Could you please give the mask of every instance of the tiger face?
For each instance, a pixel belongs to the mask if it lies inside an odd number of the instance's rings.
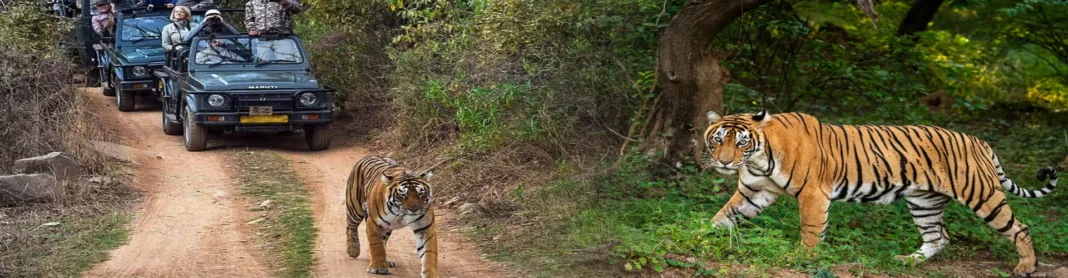
[[[405,171],[398,176],[394,176],[384,173],[382,177],[382,182],[386,185],[387,191],[387,205],[389,212],[400,215],[418,215],[426,213],[432,199],[432,188],[428,181],[432,175],[432,171],[426,171],[419,174],[413,174],[409,171]]]
[[[720,173],[729,175],[734,174],[744,165],[747,160],[763,152],[763,133],[759,127],[765,124],[770,119],[765,110],[755,115],[749,114],[734,115],[723,117],[710,110],[706,115],[708,118],[709,126],[706,130],[703,137],[710,166]]]

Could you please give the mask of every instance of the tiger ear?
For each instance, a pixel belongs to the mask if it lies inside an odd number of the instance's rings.
[[[429,169],[419,174],[419,178],[425,181],[429,181],[429,180],[433,175],[433,174],[432,170],[429,170]]]
[[[763,110],[752,117],[752,120],[757,121],[760,125],[761,126],[766,126],[768,122],[769,122],[771,118],[768,114],[766,109]]]
[[[394,177],[387,174],[383,173],[381,177],[381,180],[384,185],[388,185],[393,182],[391,181],[395,178]]]
[[[719,121],[721,118],[721,116],[715,112],[711,110],[710,110],[706,113],[707,121],[708,119],[708,124],[712,124]]]

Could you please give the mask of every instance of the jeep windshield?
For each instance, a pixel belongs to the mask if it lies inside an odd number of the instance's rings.
[[[164,26],[170,23],[169,16],[167,15],[161,15],[157,16],[151,16],[128,18],[122,20],[121,32],[120,37],[123,42],[138,42],[146,40],[160,40],[160,33]]]
[[[295,40],[290,38],[273,38],[240,37],[236,38],[216,38],[200,40],[197,44],[195,58],[195,64],[212,66],[233,64],[250,65],[285,64],[299,64],[304,62],[304,57]]]

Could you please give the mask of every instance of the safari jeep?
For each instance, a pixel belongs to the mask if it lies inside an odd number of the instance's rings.
[[[96,85],[100,75],[97,71],[98,67],[98,57],[95,45],[101,43],[101,39],[99,35],[94,32],[92,25],[91,18],[98,14],[98,10],[90,4],[93,0],[63,0],[67,5],[71,1],[75,3],[73,9],[68,5],[66,11],[71,13],[67,15],[78,17],[68,36],[71,40],[63,43],[68,47],[73,47],[72,51],[78,62],[88,73],[85,77],[88,79],[91,85]],[[135,0],[113,0],[117,8],[124,9],[132,6],[136,6]]]
[[[140,7],[120,10],[116,14],[114,31],[115,37],[103,37],[100,43],[92,45],[96,55],[97,72],[105,96],[116,96],[118,111],[132,111],[135,107],[135,96],[146,96],[154,98],[160,97],[155,90],[157,81],[152,72],[161,68],[164,64],[165,59],[160,36],[161,29],[170,22],[171,9],[152,9]]]
[[[330,142],[330,124],[333,119],[332,95],[335,89],[321,86],[311,72],[311,67],[301,43],[297,36],[250,36],[246,34],[201,36],[192,31],[186,41],[188,46],[176,54],[163,69],[154,73],[161,80],[159,85],[162,89],[162,122],[164,134],[173,135],[183,134],[187,151],[201,151],[207,147],[207,131],[220,130],[225,133],[238,132],[303,132],[309,149],[313,151],[328,149]]]

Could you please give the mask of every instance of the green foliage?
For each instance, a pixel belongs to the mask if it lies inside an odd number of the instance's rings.
[[[579,144],[591,144],[588,133],[603,134],[606,129],[621,130],[627,126],[627,120],[652,85],[656,35],[671,15],[664,1],[484,1],[392,1],[391,6],[402,23],[389,52],[395,67],[391,79],[394,83],[394,104],[400,115],[397,128],[403,144],[421,144],[452,137],[455,131],[466,145],[487,151],[506,145],[500,142],[523,142],[552,149]],[[508,107],[488,107],[499,103]],[[448,96],[429,99],[430,95]]]
[[[50,16],[39,11],[36,6],[37,2],[17,1],[10,4],[9,8],[0,12],[4,16],[0,16],[0,44],[6,52],[14,52],[25,53],[33,51],[42,55],[59,55],[63,52],[55,51],[39,51],[46,49],[55,49],[58,42],[64,39],[73,27],[73,22],[69,19]]]
[[[461,146],[470,151],[481,151],[501,146],[513,141],[534,140],[545,135],[545,117],[537,111],[538,104],[543,102],[544,98],[552,98],[552,92],[540,92],[532,90],[530,85],[518,85],[506,83],[498,83],[490,88],[472,88],[466,91],[453,93],[448,90],[449,86],[439,81],[430,81],[425,90],[425,100],[429,103],[439,104],[433,114],[443,116],[448,113],[455,121],[461,133]]]
[[[298,18],[296,32],[305,44],[314,70],[321,83],[338,89],[336,104],[343,109],[351,108],[360,114],[368,106],[372,107],[388,101],[389,82],[384,74],[390,70],[390,62],[385,52],[387,45],[386,41],[390,35],[392,19],[386,2],[373,0],[355,1],[308,0],[303,2],[306,10]]]
[[[1030,82],[1017,86],[1026,88],[1026,100],[1042,107],[1055,110],[1068,110],[1068,105],[1065,101],[1068,97],[1068,60],[1068,2],[1055,0],[1027,0],[1017,2],[1011,7],[999,9],[1006,15],[1003,26],[999,31],[1006,42],[1009,53],[1006,59],[1011,62],[1026,63],[1030,71],[1024,75]]]
[[[732,55],[723,63],[732,73],[733,81],[744,85],[751,95],[745,98],[758,101],[757,106],[770,108],[780,111],[805,111],[815,109],[851,114],[855,111],[871,111],[880,115],[901,115],[910,110],[911,102],[924,94],[927,69],[920,49],[911,47],[911,40],[894,35],[889,28],[873,29],[867,18],[853,6],[819,2],[804,2],[794,5],[777,1],[746,13],[718,36],[716,45]],[[847,40],[855,35],[850,31],[863,33],[864,40]],[[727,95],[724,103],[733,104],[733,98],[739,96]],[[879,11],[882,15],[889,9],[882,4]],[[736,89],[729,92],[740,92]]]
[[[739,110],[768,107],[778,111],[815,111],[850,114],[859,111],[870,111],[883,117],[892,117],[912,122],[921,120],[926,116],[912,108],[921,96],[943,92],[951,101],[947,107],[961,116],[978,117],[998,103],[1025,103],[1054,110],[1066,110],[1063,99],[1068,98],[1068,91],[1063,89],[1068,69],[1066,42],[1054,39],[1067,37],[1068,6],[1059,1],[1027,1],[1010,5],[999,1],[954,1],[935,18],[954,25],[945,27],[935,24],[916,39],[897,36],[893,28],[874,28],[867,17],[854,5],[842,5],[836,2],[810,1],[791,3],[777,1],[746,13],[718,35],[716,46],[729,56],[723,61],[732,74],[733,80],[746,89],[729,90],[724,99],[728,105],[740,105]],[[912,1],[889,1],[876,6],[883,26],[902,18]],[[729,92],[742,92],[739,97]]]

